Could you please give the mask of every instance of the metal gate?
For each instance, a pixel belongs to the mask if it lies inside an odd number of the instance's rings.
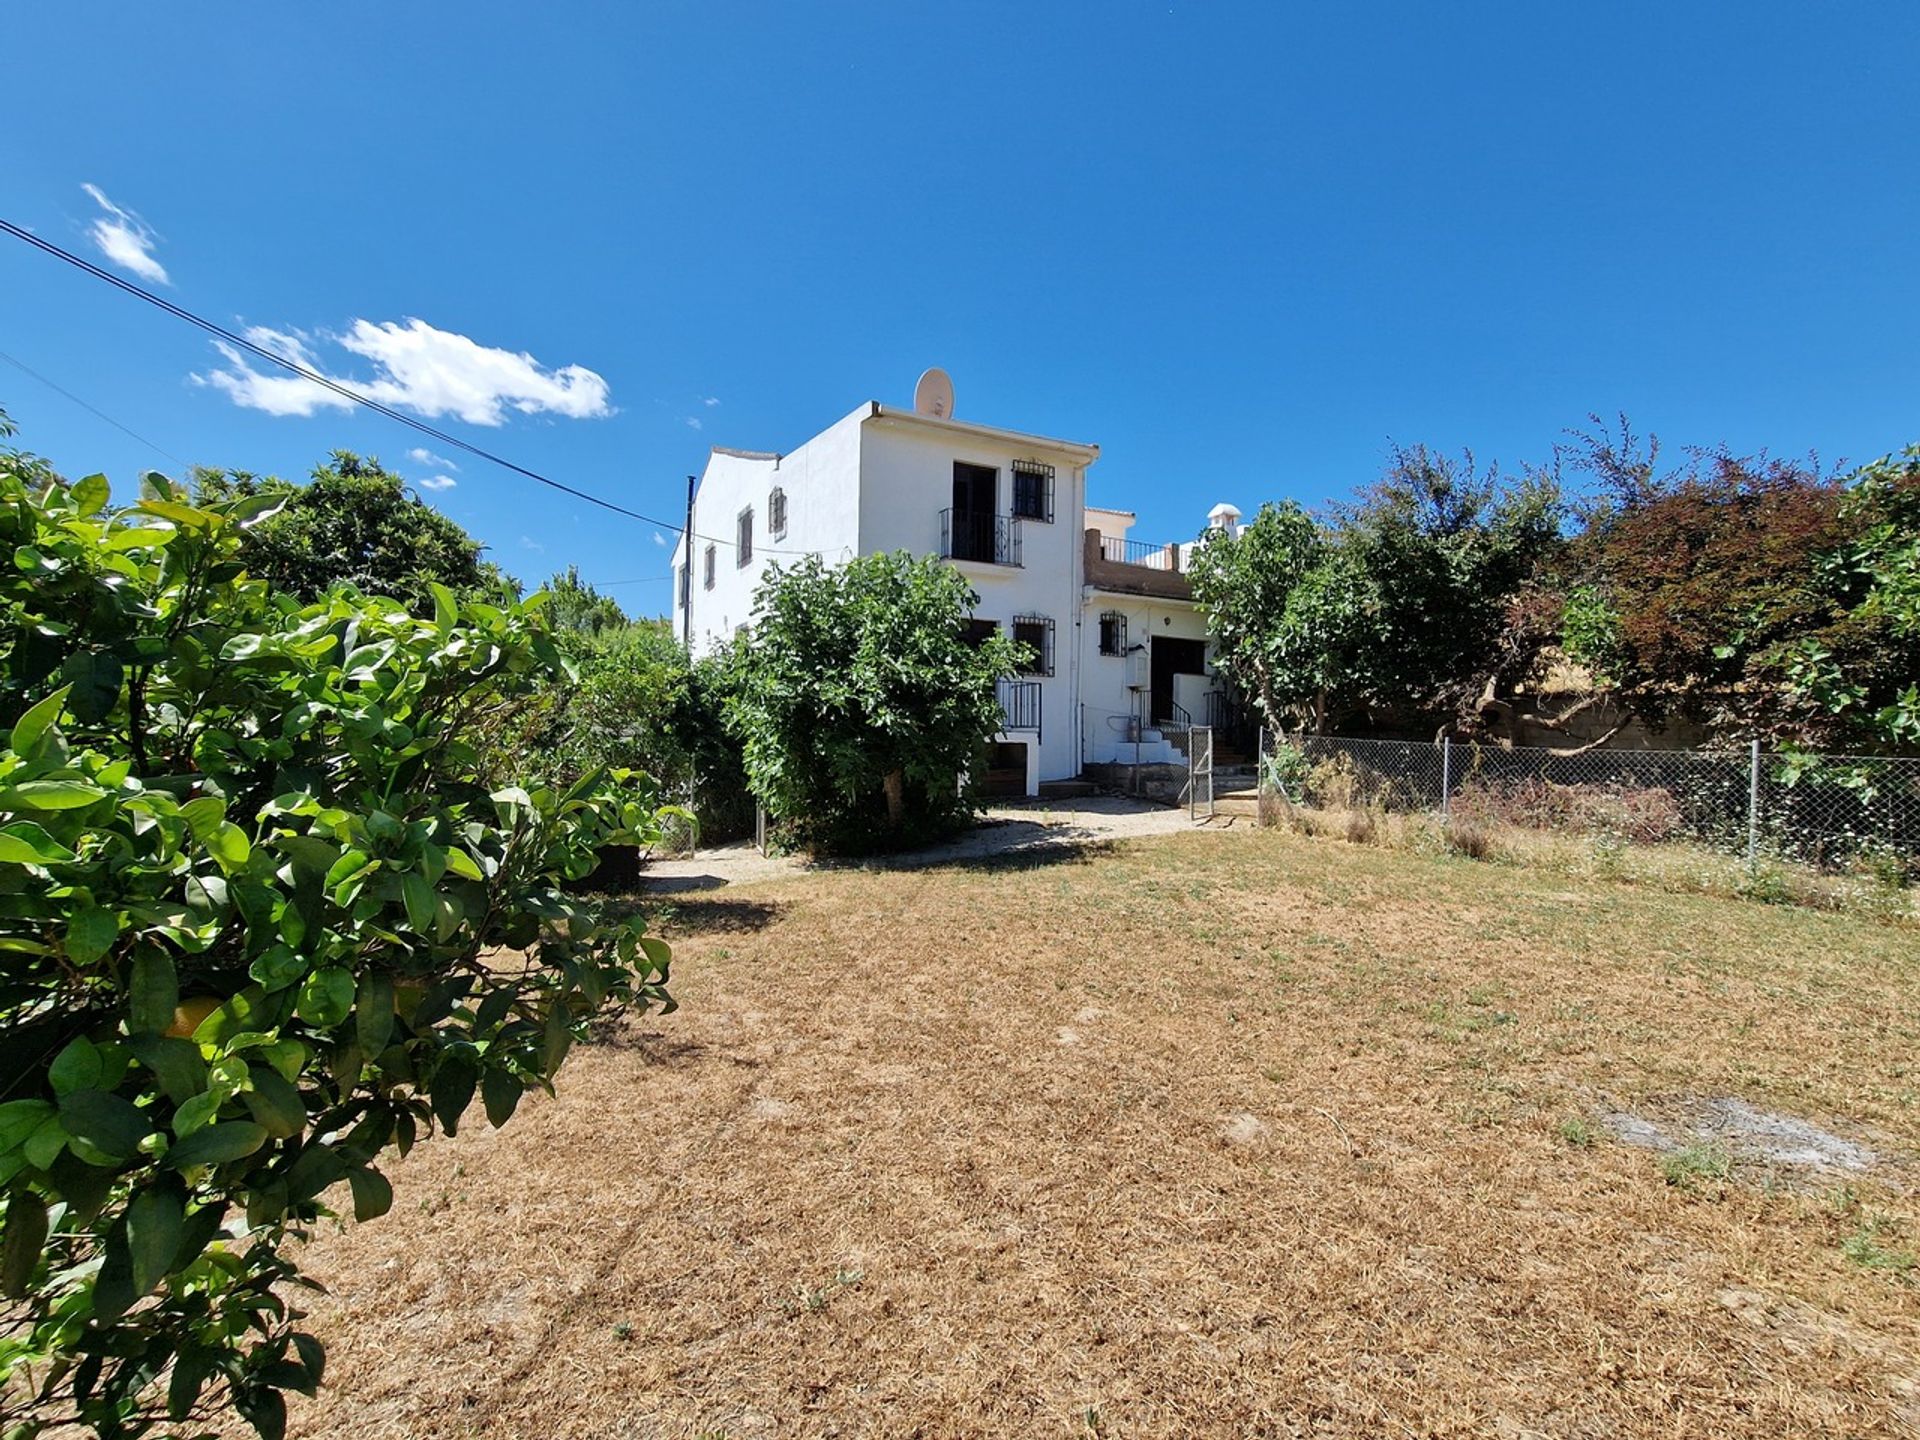
[[[1215,814],[1214,789],[1214,732],[1211,726],[1191,727],[1187,732],[1187,753],[1189,774],[1186,791],[1191,820],[1199,821],[1203,806],[1206,819],[1211,820]]]

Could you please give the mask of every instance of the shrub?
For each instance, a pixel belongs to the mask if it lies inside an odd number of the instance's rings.
[[[1443,831],[1446,844],[1454,852],[1475,860],[1484,860],[1491,854],[1493,847],[1492,834],[1485,825],[1467,815],[1449,815]]]
[[[896,553],[863,556],[832,570],[812,556],[788,571],[773,570],[756,595],[754,624],[725,666],[727,724],[741,743],[748,783],[756,797],[799,845],[825,852],[853,852],[932,839],[955,829],[972,811],[960,777],[978,769],[986,745],[1005,723],[995,685],[1014,671],[1020,649],[1003,634],[972,644],[962,628],[978,599],[957,572],[937,560]]]
[[[438,1127],[454,1132],[477,1096],[494,1125],[550,1079],[589,1020],[625,1004],[667,1007],[667,949],[636,920],[614,923],[566,890],[606,846],[646,843],[656,828],[653,782],[628,772],[595,770],[567,790],[494,784],[482,766],[495,719],[565,667],[535,611],[460,600],[432,585],[433,619],[342,590],[308,604],[248,576],[238,561],[246,526],[269,510],[273,496],[192,506],[161,476],[133,509],[111,512],[102,476],[67,486],[0,456],[0,536],[15,561],[0,577],[9,647],[0,658],[0,893],[0,1183],[7,1191],[0,1282],[11,1302],[0,1344],[0,1431],[23,1436],[62,1422],[129,1437],[166,1422],[198,1427],[229,1405],[270,1438],[285,1430],[284,1391],[319,1384],[324,1355],[280,1290],[299,1275],[288,1244],[322,1216],[339,1181],[359,1219],[378,1217],[393,1201],[378,1162]]]
[[[1536,776],[1507,781],[1468,780],[1451,797],[1449,810],[1457,818],[1484,826],[1514,826],[1522,828],[1611,835],[1632,843],[1655,843],[1674,838],[1684,830],[1682,808],[1667,788],[1617,784],[1558,784]]]

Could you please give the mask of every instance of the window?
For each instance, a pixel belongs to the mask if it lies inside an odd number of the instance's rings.
[[[787,531],[787,501],[783,488],[776,486],[771,491],[768,502],[768,522],[770,535],[774,540],[784,539]]]
[[[679,608],[686,610],[690,604],[691,578],[691,564],[684,564],[676,568],[677,591],[679,599]]]
[[[751,563],[753,548],[753,508],[749,507],[740,512],[737,522],[736,562],[737,568],[743,568]]]
[[[714,589],[716,574],[716,546],[710,543],[706,548],[704,554],[704,588],[710,590]]]
[[[967,644],[976,648],[984,644],[999,632],[999,625],[996,621],[971,618],[964,622],[963,638]]]
[[[1099,654],[1118,656],[1127,653],[1127,617],[1120,612],[1104,612],[1099,619]]]
[[[1013,461],[1012,470],[1013,499],[1011,513],[1021,518],[1051,523],[1053,518],[1054,467],[1034,461]]]
[[[1054,672],[1054,621],[1045,617],[1021,616],[1012,620],[1012,638],[1030,652],[1022,663],[1021,673],[1033,676],[1051,676]]]

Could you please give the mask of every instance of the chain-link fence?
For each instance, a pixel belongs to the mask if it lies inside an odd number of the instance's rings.
[[[1894,865],[1910,877],[1920,868],[1920,758],[1822,755],[1761,750],[1699,751],[1594,749],[1572,753],[1537,747],[1504,747],[1453,741],[1427,743],[1314,736],[1286,737],[1265,730],[1260,743],[1261,811],[1268,820],[1287,803],[1313,809],[1435,814],[1463,824],[1591,834],[1631,845],[1687,840],[1725,852],[1839,868],[1864,862]]]

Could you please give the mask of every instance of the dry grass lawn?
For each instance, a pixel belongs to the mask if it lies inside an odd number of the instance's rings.
[[[427,1143],[397,1169],[394,1214],[317,1240],[306,1259],[333,1294],[312,1308],[333,1355],[321,1400],[296,1406],[293,1434],[348,1437],[1253,1436],[1731,1437],[1914,1435],[1920,1428],[1920,1210],[1908,1188],[1920,1175],[1920,948],[1915,931],[1852,917],[1597,883],[1268,833],[1169,835],[1049,863],[895,873],[831,872],[676,901],[678,1015],[640,1020],[575,1053],[555,1101],[525,1105],[510,1127]],[[1724,1179],[1710,1151],[1674,1167],[1609,1135],[1600,1117],[1627,1110],[1663,1123],[1723,1096],[1820,1123],[1888,1157],[1853,1180],[1746,1164]]]

